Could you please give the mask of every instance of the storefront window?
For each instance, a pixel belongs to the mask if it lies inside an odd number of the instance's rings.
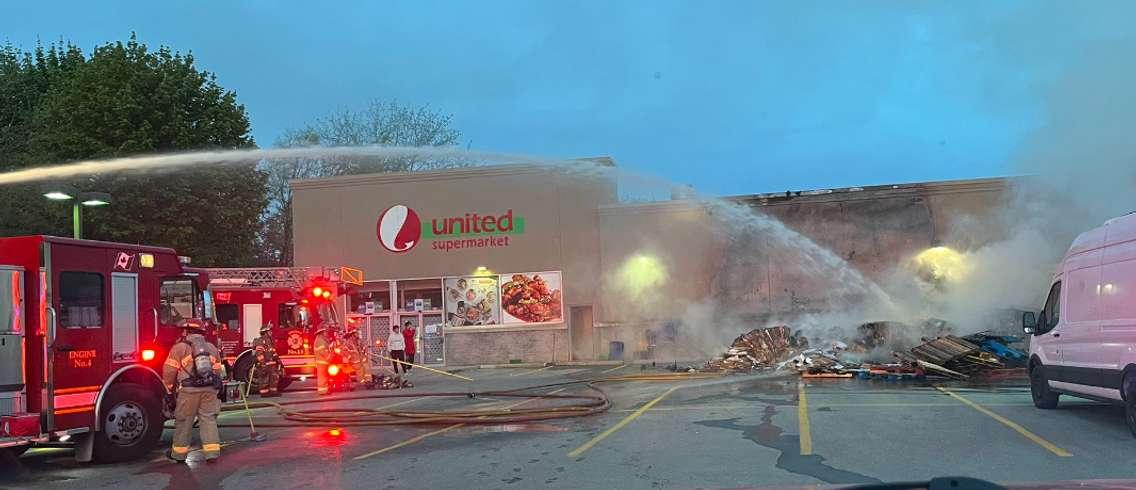
[[[391,308],[390,302],[390,281],[375,281],[366,283],[352,292],[348,299],[348,307],[350,312],[358,314],[377,313],[389,312]]]
[[[442,289],[439,285],[431,288],[413,289],[399,289],[399,302],[398,306],[401,311],[415,311],[419,302],[421,302],[423,311],[429,311],[440,310],[442,307]]]

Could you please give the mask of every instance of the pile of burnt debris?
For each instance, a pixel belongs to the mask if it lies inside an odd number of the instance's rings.
[[[953,335],[951,325],[939,320],[929,320],[915,327],[895,322],[876,322],[859,325],[853,339],[826,342],[821,345],[810,345],[810,340],[800,332],[793,332],[787,325],[755,329],[738,336],[722,356],[711,360],[701,367],[689,366],[682,370],[735,373],[739,372],[788,370],[810,378],[851,378],[920,379],[930,375],[958,379],[1019,375],[1027,356],[1022,350],[1020,337],[998,333],[982,332],[960,337]],[[908,341],[911,332],[935,335]]]

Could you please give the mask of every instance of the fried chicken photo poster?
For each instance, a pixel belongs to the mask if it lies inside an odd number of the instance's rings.
[[[539,272],[531,273],[501,274],[500,279],[501,301],[501,316],[504,324],[532,323],[554,323],[563,321],[562,277],[560,272]]]

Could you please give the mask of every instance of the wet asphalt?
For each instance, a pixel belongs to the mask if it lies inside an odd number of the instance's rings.
[[[774,485],[845,484],[919,480],[937,476],[969,476],[1004,482],[1136,478],[1136,441],[1125,428],[1122,408],[1063,397],[1061,407],[1050,412],[1033,408],[1024,379],[993,384],[867,381],[863,380],[801,380],[795,376],[747,375],[704,380],[620,382],[602,385],[614,405],[606,414],[582,418],[513,424],[374,427],[333,427],[259,428],[268,441],[249,441],[247,426],[222,429],[225,442],[221,462],[207,465],[193,452],[190,464],[173,464],[162,457],[172,431],[166,430],[162,446],[140,461],[114,465],[75,464],[68,449],[36,449],[0,470],[0,488],[312,488],[721,488]],[[426,392],[471,392],[640,373],[639,365],[541,368],[482,369],[463,371],[474,383],[415,371],[415,389],[351,393],[416,396],[327,403],[316,406],[380,407],[396,405],[399,409],[498,408],[518,400],[419,397]],[[254,411],[256,422],[279,422],[271,407]],[[233,424],[248,423],[243,412],[227,412],[220,421]],[[313,391],[290,391],[282,400],[313,399]],[[576,385],[559,393],[582,393],[587,390]]]

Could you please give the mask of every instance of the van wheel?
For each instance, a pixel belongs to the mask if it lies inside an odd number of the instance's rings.
[[[1033,367],[1030,371],[1030,378],[1031,396],[1035,407],[1042,409],[1053,409],[1057,407],[1059,394],[1051,390],[1045,377],[1043,371],[1043,366],[1039,364]]]
[[[121,462],[139,458],[155,448],[162,434],[164,421],[158,397],[149,390],[135,383],[120,383],[110,386],[103,402],[103,409],[99,415],[101,423],[101,430],[95,433],[93,458],[99,463],[108,463]]]
[[[1124,401],[1126,423],[1133,436],[1136,437],[1136,374],[1130,372],[1124,376],[1122,384],[1122,397]]]

